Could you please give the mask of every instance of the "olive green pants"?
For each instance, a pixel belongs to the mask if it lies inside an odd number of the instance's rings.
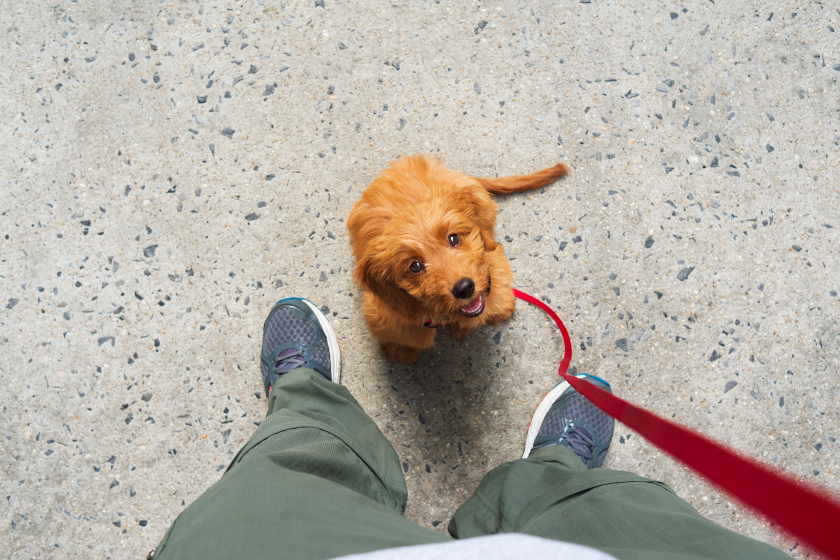
[[[534,452],[531,457],[503,464],[487,474],[474,494],[458,509],[449,525],[449,536],[418,525],[403,516],[408,493],[396,451],[345,387],[327,381],[311,369],[300,369],[283,376],[272,391],[265,421],[232,461],[222,478],[179,515],[156,548],[155,559],[285,558],[315,560],[382,549],[508,532],[516,532],[589,546],[623,559],[788,558],[772,547],[737,534],[704,518],[665,484],[625,472],[586,468],[570,450],[557,445]]]

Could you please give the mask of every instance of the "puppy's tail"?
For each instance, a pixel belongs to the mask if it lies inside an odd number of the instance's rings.
[[[527,191],[547,185],[564,176],[570,171],[569,167],[563,163],[558,165],[526,175],[518,175],[501,178],[475,178],[489,193],[496,195]]]

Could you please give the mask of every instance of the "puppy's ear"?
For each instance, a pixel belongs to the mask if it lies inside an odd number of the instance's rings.
[[[389,270],[387,263],[382,262],[380,257],[373,255],[366,255],[358,259],[354,275],[355,281],[365,290],[373,294],[390,308],[402,315],[419,319],[419,306],[415,299],[393,281],[393,271]]]
[[[462,209],[479,229],[480,235],[486,251],[490,252],[495,250],[497,245],[494,239],[494,230],[498,208],[486,190],[477,184],[462,185],[456,192],[458,202]]]
[[[497,244],[493,238],[493,234],[492,230],[489,231],[479,226],[480,235],[484,245],[486,252],[492,252],[497,248]]]

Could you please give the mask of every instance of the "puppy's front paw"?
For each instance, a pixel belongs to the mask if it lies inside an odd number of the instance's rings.
[[[389,361],[398,361],[406,365],[411,365],[417,362],[421,356],[421,350],[419,349],[392,343],[387,343],[380,346],[382,352]]]
[[[461,326],[460,324],[454,322],[449,325],[450,329],[455,338],[460,341],[466,338],[470,331],[468,327]]]

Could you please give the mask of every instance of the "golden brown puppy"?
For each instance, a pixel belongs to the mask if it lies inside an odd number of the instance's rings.
[[[494,241],[494,229],[498,208],[489,195],[519,192],[544,186],[567,174],[568,167],[562,164],[528,175],[493,179],[477,178],[443,168],[438,159],[419,155],[396,160],[369,186],[351,212],[347,224],[357,264],[354,278],[365,291],[363,308],[368,326],[389,360],[412,364],[418,360],[422,350],[433,345],[436,327],[448,325],[456,338],[463,339],[471,329],[483,324],[495,324],[510,317],[514,310],[513,274],[502,247]]]

